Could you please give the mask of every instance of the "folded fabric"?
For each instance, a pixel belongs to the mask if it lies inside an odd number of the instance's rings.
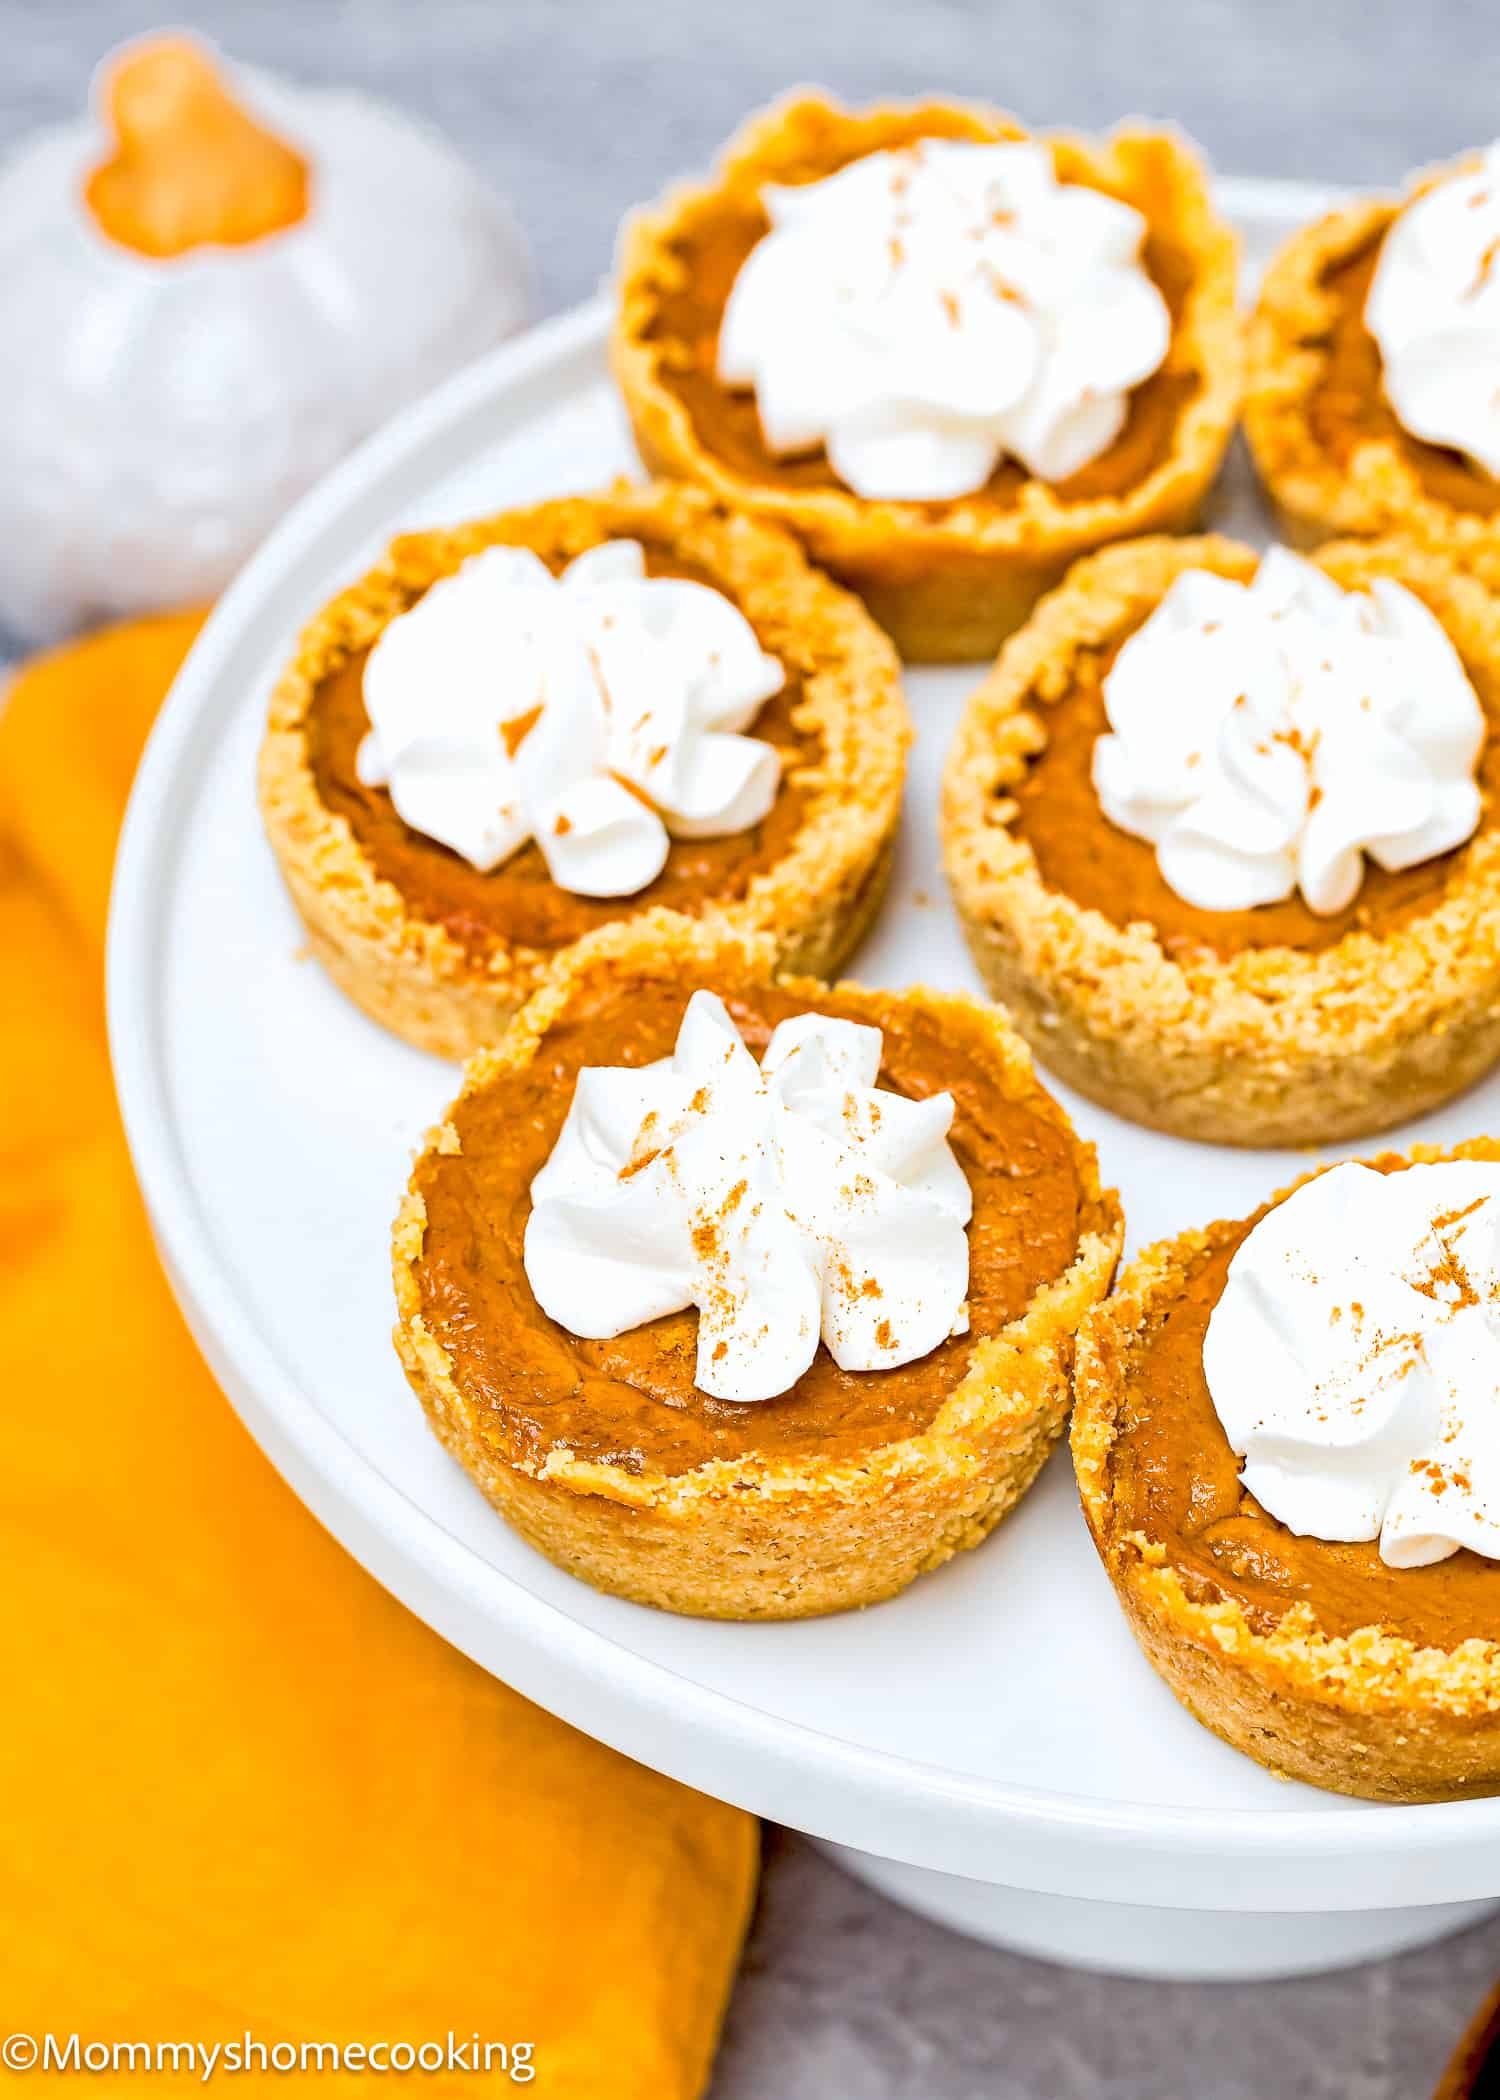
[[[242,1431],[193,1347],[157,1265],[112,1101],[101,997],[103,935],[114,840],[142,739],[197,623],[178,615],[108,632],[36,663],[17,680],[0,719],[0,1321],[6,1370],[0,1424],[0,1661],[8,1694],[0,1750],[0,2026],[62,2049],[135,2042],[244,2048],[269,2077],[303,2044],[357,2045],[353,2067],[323,2072],[331,2090],[367,2083],[358,2046],[449,2051],[418,2091],[461,2093],[530,2082],[554,2100],[674,2100],[702,2092],[754,1889],[755,1824],[587,1740],[502,1687],[409,1616],[319,1529]],[[178,2059],[167,2085],[200,2084],[203,2061]]]

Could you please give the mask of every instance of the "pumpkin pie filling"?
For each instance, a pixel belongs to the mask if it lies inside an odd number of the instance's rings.
[[[1321,447],[1335,464],[1344,467],[1358,444],[1375,438],[1398,446],[1428,496],[1454,510],[1486,516],[1500,513],[1500,484],[1455,450],[1427,443],[1405,430],[1385,396],[1381,351],[1363,321],[1365,305],[1380,254],[1381,238],[1376,238],[1323,273],[1321,288],[1336,310],[1322,347],[1327,362],[1307,405],[1308,422]]]
[[[705,450],[741,476],[766,486],[807,491],[845,488],[822,449],[779,459],[764,444],[754,393],[725,387],[717,377],[719,329],[730,291],[750,252],[770,229],[761,206],[726,194],[704,202],[669,244],[676,269],[658,296],[658,311],[645,339],[664,348],[663,380],[677,393]],[[1169,454],[1179,417],[1200,382],[1194,376],[1170,370],[1170,361],[1133,391],[1126,424],[1113,444],[1075,474],[1050,485],[1060,501],[1082,503],[1120,494],[1140,484]],[[1175,334],[1193,281],[1193,261],[1177,244],[1153,231],[1143,247],[1143,265],[1167,304]],[[961,501],[1010,508],[1032,478],[1018,462],[1003,458],[983,490]],[[813,181],[832,175],[853,156],[831,152],[826,159],[776,171],[780,181]],[[956,121],[946,126],[933,116],[912,135],[971,139],[973,130]],[[902,506],[937,516],[954,507],[946,502]]]
[[[1469,1637],[1494,1639],[1500,1631],[1500,1565],[1466,1549],[1429,1566],[1397,1569],[1382,1561],[1378,1542],[1339,1543],[1293,1534],[1240,1487],[1237,1459],[1215,1413],[1201,1359],[1209,1318],[1224,1289],[1229,1263],[1263,1212],[1218,1236],[1193,1259],[1177,1293],[1136,1340],[1110,1455],[1112,1500],[1121,1532],[1137,1531],[1163,1548],[1194,1597],[1237,1603],[1258,1632],[1268,1632],[1295,1605],[1308,1605],[1322,1633],[1342,1637],[1376,1624],[1420,1645],[1451,1649]],[[1370,1163],[1385,1171],[1399,1171],[1407,1162],[1392,1154]]]
[[[628,896],[595,899],[570,892],[554,882],[534,839],[496,868],[483,873],[450,849],[404,823],[387,791],[362,784],[355,761],[370,724],[362,693],[367,649],[353,653],[321,683],[307,711],[307,750],[318,794],[331,813],[343,817],[379,877],[395,886],[411,915],[442,928],[480,963],[497,943],[551,954],[597,928],[656,905],[690,913],[742,898],[756,876],[775,866],[788,852],[804,820],[807,799],[796,775],[819,762],[822,738],[797,723],[803,688],[795,669],[782,658],[785,681],[780,691],[764,703],[747,733],[781,751],[784,775],[774,804],[764,822],[719,838],[673,839],[663,871],[650,885]],[[647,547],[647,574],[701,582],[730,596],[709,574]]]
[[[1353,902],[1338,914],[1315,914],[1296,892],[1282,902],[1229,911],[1204,910],[1179,897],[1161,875],[1154,846],[1117,828],[1102,811],[1092,782],[1093,745],[1109,729],[1102,686],[1127,634],[1105,645],[1078,651],[1071,685],[1056,701],[1036,705],[1046,743],[1029,761],[1024,779],[1006,793],[1015,805],[1014,833],[1030,847],[1043,883],[1122,929],[1142,921],[1154,928],[1164,952],[1180,962],[1205,953],[1223,960],[1245,951],[1284,947],[1310,953],[1329,948],[1354,930],[1385,934],[1436,903],[1463,852],[1462,847],[1399,871],[1386,871],[1367,855],[1363,882]],[[1476,772],[1483,798],[1480,832],[1494,824],[1500,800],[1500,741],[1489,735]],[[1491,723],[1500,717],[1500,674],[1466,660],[1465,667]]]
[[[879,1085],[917,1099],[947,1089],[956,1103],[950,1142],[971,1184],[969,1332],[894,1370],[842,1372],[823,1347],[800,1382],[776,1399],[750,1404],[713,1400],[694,1386],[697,1313],[674,1314],[607,1341],[581,1340],[542,1314],[522,1266],[530,1183],[553,1150],[583,1066],[639,1066],[672,1053],[688,990],[678,983],[622,978],[560,1017],[531,1063],[460,1099],[451,1116],[459,1147],[425,1154],[413,1185],[427,1212],[419,1277],[423,1322],[451,1363],[454,1380],[483,1419],[497,1456],[534,1468],[554,1447],[636,1471],[646,1464],[674,1477],[712,1460],[804,1456],[851,1461],[927,1428],[967,1373],[977,1340],[1023,1315],[1038,1290],[1065,1274],[1101,1206],[1084,1188],[1079,1153],[1062,1114],[1045,1096],[1008,1099],[981,1045],[894,999],[879,1015],[884,1047]],[[807,1000],[777,987],[715,982],[746,1043],[758,1058],[779,1021],[808,1010]],[[817,999],[817,1012],[868,1022],[869,1006],[831,990]]]

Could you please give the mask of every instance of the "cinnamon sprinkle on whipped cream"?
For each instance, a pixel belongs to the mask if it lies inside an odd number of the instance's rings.
[[[1203,1364],[1213,1404],[1232,1448],[1243,1457],[1242,1483],[1258,1503],[1293,1532],[1332,1541],[1379,1540],[1381,1558],[1394,1568],[1428,1565],[1464,1548],[1500,1560],[1500,1165],[1453,1160],[1384,1173],[1353,1162],[1340,1165],[1303,1185],[1260,1220],[1237,1250],[1204,1337]]]
[[[849,488],[866,499],[951,500],[981,489],[1007,454],[1039,478],[1061,482],[1108,449],[1125,425],[1131,391],[1162,365],[1171,343],[1171,315],[1140,258],[1147,224],[1135,209],[1086,185],[1057,182],[1050,148],[1035,142],[982,143],[925,139],[861,157],[824,180],[761,192],[771,228],[747,257],[729,294],[719,339],[718,374],[724,385],[753,387],[766,445],[779,457],[825,448],[832,467]]]
[[[1475,775],[1485,736],[1485,714],[1459,655],[1438,620],[1416,594],[1383,577],[1364,591],[1345,591],[1313,563],[1274,547],[1248,586],[1206,570],[1186,569],[1118,654],[1102,685],[1110,729],[1093,748],[1093,782],[1102,811],[1117,827],[1154,845],[1162,879],[1185,902],[1205,910],[1240,911],[1301,895],[1313,913],[1336,915],[1358,897],[1367,855],[1387,870],[1401,870],[1456,848],[1474,833],[1483,807]]]
[[[619,539],[582,553],[559,578],[528,548],[495,546],[473,556],[385,628],[364,665],[363,693],[371,727],[358,752],[357,776],[368,787],[385,787],[405,823],[488,872],[535,838],[553,882],[579,896],[635,895],[662,872],[672,837],[716,837],[746,830],[769,814],[780,782],[780,756],[774,745],[742,733],[785,679],[741,611],[719,591],[691,580],[648,576],[641,544]]]
[[[688,1002],[673,1055],[642,1068],[584,1068],[552,1156],[533,1180],[524,1251],[527,1278],[542,1310],[578,1336],[604,1340],[694,1305],[699,1313],[695,1384],[722,1401],[760,1402],[790,1389],[810,1366],[821,1341],[843,1370],[876,1371],[914,1361],[967,1327],[969,1184],[947,1141],[955,1106],[946,1092],[918,1101],[878,1088],[882,1037],[877,1028],[807,1012],[778,1024],[758,1065],[719,996],[700,989]]]

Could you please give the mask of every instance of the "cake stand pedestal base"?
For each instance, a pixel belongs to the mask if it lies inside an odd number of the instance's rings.
[[[1499,1912],[1500,1901],[1486,1900],[1372,1911],[1316,1912],[1209,1912],[1122,1904],[1020,1891],[880,1858],[822,1841],[818,1848],[852,1875],[920,1914],[971,1937],[1032,1957],[1122,1976],[1162,1980],[1250,1981],[1292,1977],[1349,1967],[1437,1940]]]

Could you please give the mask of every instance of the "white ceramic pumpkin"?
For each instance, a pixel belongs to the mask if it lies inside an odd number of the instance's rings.
[[[506,210],[443,143],[393,110],[354,94],[297,88],[236,70],[225,77],[247,133],[260,125],[306,169],[306,208],[293,224],[229,246],[208,241],[160,258],[109,237],[85,196],[111,144],[102,127],[81,123],[32,139],[0,174],[0,623],[33,638],[51,638],[101,618],[192,601],[215,593],[287,507],[356,441],[409,400],[522,324],[530,298],[523,245]]]

